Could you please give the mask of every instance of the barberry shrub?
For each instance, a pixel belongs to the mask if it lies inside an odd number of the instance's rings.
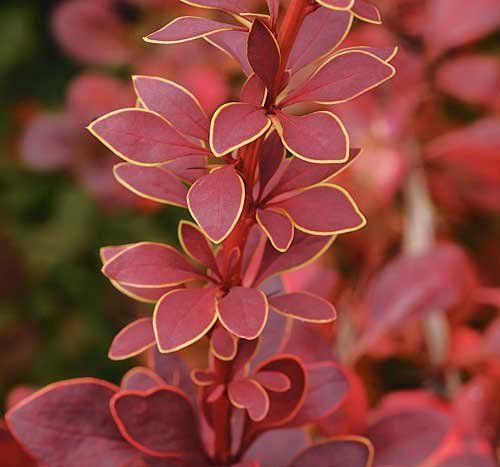
[[[154,201],[187,208],[195,222],[181,221],[178,231],[182,252],[169,245],[149,241],[102,248],[103,273],[118,290],[135,299],[155,304],[152,316],[138,319],[121,330],[110,345],[109,357],[118,361],[148,352],[148,367],[137,367],[127,373],[119,386],[89,377],[55,383],[29,396],[10,410],[6,419],[11,432],[36,461],[49,467],[86,466],[208,466],[212,465],[320,467],[371,467],[374,449],[366,438],[346,435],[311,444],[303,428],[336,412],[348,394],[350,384],[345,370],[331,360],[306,359],[280,351],[289,337],[288,319],[311,323],[330,323],[337,317],[332,303],[310,292],[286,292],[278,275],[303,266],[324,254],[338,235],[360,229],[367,222],[349,194],[330,180],[359,156],[360,149],[351,147],[343,122],[333,113],[320,107],[348,101],[384,83],[396,73],[390,62],[397,50],[393,48],[354,47],[338,49],[355,19],[379,24],[378,10],[363,0],[291,0],[287,6],[268,0],[268,13],[256,13],[245,0],[189,0],[188,4],[213,11],[213,18],[189,16],[177,18],[144,39],[155,44],[173,44],[202,38],[238,60],[246,77],[238,100],[219,106],[210,120],[192,92],[163,77],[133,76],[138,105],[102,116],[88,126],[91,133],[124,161],[113,167],[116,179],[135,194]],[[206,367],[189,369],[175,352],[200,341],[208,341]]]

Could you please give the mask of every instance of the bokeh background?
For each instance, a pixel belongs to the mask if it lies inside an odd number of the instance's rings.
[[[364,147],[364,155],[341,177],[369,218],[369,228],[344,238],[320,270],[322,293],[335,300],[344,316],[334,345],[345,361],[355,361],[359,372],[369,384],[373,401],[395,389],[431,388],[443,393],[453,382],[446,367],[454,357],[462,383],[482,373],[470,368],[467,353],[489,334],[490,350],[498,358],[500,283],[500,7],[496,1],[467,2],[470,8],[455,8],[449,0],[383,0],[376,2],[383,12],[384,26],[356,24],[347,44],[398,45],[397,76],[375,93],[334,109],[348,124],[354,142]],[[177,80],[195,93],[209,113],[236,94],[242,77],[231,59],[202,40],[170,48],[141,42],[141,37],[191,9],[173,0],[3,0],[0,5],[0,260],[0,395],[4,400],[11,389],[20,385],[40,386],[64,378],[90,375],[116,381],[129,364],[112,362],[105,357],[112,338],[121,327],[149,308],[120,295],[99,272],[99,246],[155,239],[176,244],[176,222],[187,213],[136,198],[115,183],[110,169],[117,160],[85,131],[87,123],[106,112],[135,104],[129,75],[150,74]],[[418,269],[413,264],[400,266],[401,286],[386,285],[385,295],[399,299],[398,292],[413,293],[418,281],[438,271],[424,298],[398,319],[391,318],[372,340],[365,338],[369,323],[381,317],[366,312],[366,294],[382,280],[376,275],[401,254],[428,253],[425,272],[411,276]],[[444,352],[424,344],[428,337],[420,322],[436,303],[442,305],[447,324],[446,335],[436,339],[447,347]],[[437,241],[454,247],[440,256],[432,250]],[[310,276],[288,277],[302,284],[319,272],[315,269]],[[359,349],[353,336],[360,330],[363,340]]]

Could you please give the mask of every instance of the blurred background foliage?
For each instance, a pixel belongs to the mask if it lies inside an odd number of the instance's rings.
[[[50,29],[50,16],[56,1],[24,0],[3,0],[0,6],[2,25],[0,29],[0,347],[0,394],[4,396],[8,389],[18,383],[40,386],[62,378],[89,375],[116,380],[128,365],[113,362],[105,358],[109,344],[120,325],[127,323],[139,306],[111,288],[107,280],[99,274],[100,263],[98,253],[100,246],[148,239],[175,242],[175,231],[179,213],[176,208],[162,208],[147,216],[141,216],[131,209],[108,210],[64,172],[38,173],[25,169],[17,158],[19,133],[24,122],[40,108],[58,109],[64,104],[66,85],[82,68],[66,57],[53,40]]]

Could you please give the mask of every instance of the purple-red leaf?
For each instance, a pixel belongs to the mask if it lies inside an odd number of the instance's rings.
[[[260,192],[262,193],[270,181],[276,173],[283,162],[285,158],[285,149],[277,132],[273,131],[268,135],[263,144],[262,149],[262,156],[259,161],[259,176]]]
[[[228,389],[228,395],[232,404],[237,407],[246,409],[250,418],[256,422],[263,420],[266,416],[269,410],[269,396],[262,386],[254,380],[250,378],[230,382]]]
[[[373,456],[373,447],[367,439],[360,437],[354,436],[352,437],[341,437],[309,447],[296,457],[288,467],[371,467]],[[404,454],[402,459],[405,459]]]
[[[285,200],[271,205],[284,209],[291,216],[297,228],[307,233],[318,235],[327,235],[338,234],[358,230],[366,224],[366,220],[350,196],[343,188],[330,184],[321,184],[303,190],[296,195]]]
[[[188,281],[200,278],[200,273],[189,263],[187,259],[171,246],[159,243],[149,242],[141,242],[128,247],[105,263],[102,270],[107,277],[124,285],[135,287],[158,288],[176,285]]]
[[[196,454],[200,448],[192,405],[186,395],[175,387],[155,388],[146,392],[138,391],[123,391],[115,395],[111,401],[111,411],[121,433],[133,446],[149,455],[176,458]]]
[[[256,213],[256,220],[271,242],[274,247],[279,251],[283,252],[288,249],[293,239],[294,233],[294,225],[289,215],[283,209],[258,209]]]
[[[326,323],[334,321],[336,317],[336,313],[332,304],[326,300],[318,296],[305,292],[298,292],[269,297],[269,304],[274,310],[289,317],[309,322]]]
[[[259,467],[287,467],[296,454],[303,449],[309,444],[308,435],[301,429],[294,428],[292,429],[286,428],[284,429],[279,429],[266,432],[259,436],[256,440],[245,453],[244,457],[247,459],[257,459]]]
[[[293,73],[312,62],[321,58],[327,55],[337,48],[346,36],[352,24],[352,14],[347,11],[337,11],[324,8],[319,8],[306,16],[300,29],[290,55],[287,67]]]
[[[267,320],[268,312],[268,305],[266,297],[260,290],[252,288],[238,287],[232,287],[229,292],[218,304],[218,312],[219,318],[226,329],[240,338],[249,339],[254,339],[259,336],[263,329]]]
[[[189,257],[208,268],[212,271],[218,274],[218,269],[213,250],[209,242],[198,226],[188,221],[182,220],[178,225],[179,240],[184,251]]]
[[[253,23],[248,36],[248,43],[247,48],[248,60],[254,71],[262,80],[268,90],[273,91],[276,78],[280,65],[280,52],[278,42],[270,29],[263,23],[256,18]]]
[[[450,48],[461,46],[479,39],[497,29],[500,24],[500,9],[496,0],[476,0],[472,2],[465,0],[435,0],[428,6],[425,26],[425,39],[430,54],[434,57],[444,52]]]
[[[173,352],[181,349],[195,342],[204,336],[213,325],[217,318],[215,307],[215,300],[217,289],[212,288],[179,289],[168,293],[156,304],[153,320],[155,333],[159,350],[164,353]]]
[[[269,127],[271,123],[264,108],[243,102],[233,102],[222,105],[214,114],[211,122],[210,135],[210,145],[215,155],[220,157],[231,152],[236,149],[253,141],[263,134]],[[237,126],[234,122],[238,122]]]
[[[330,361],[325,361],[306,365],[307,375],[307,388],[306,397],[294,420],[290,423],[294,425],[299,426],[314,422],[320,419],[328,416],[335,412],[346,399],[349,389],[349,383],[343,371],[334,363]]]
[[[313,163],[330,163],[334,162],[339,163],[347,161],[349,156],[349,137],[343,124],[336,115],[328,111],[318,111],[302,116],[296,116],[283,112],[278,112],[277,116],[279,121],[277,129],[285,146],[291,153],[300,158]]]
[[[498,95],[498,91],[500,84],[500,61],[497,57],[490,55],[471,54],[460,56],[447,61],[439,67],[436,76],[436,83],[440,90],[456,98],[475,104],[483,105],[495,109],[500,109],[500,98]],[[475,79],[469,79],[474,73]]]
[[[193,94],[185,88],[172,81],[157,77],[143,76],[134,76],[133,80],[136,93],[142,104],[148,109],[158,113],[165,118],[181,133],[200,139],[204,141],[208,141],[210,122],[199,102]]]
[[[177,177],[164,167],[146,167],[124,162],[114,166],[113,172],[118,182],[134,193],[140,196],[157,202],[169,204],[182,207],[187,207],[186,199],[187,193],[187,188]]]
[[[374,55],[362,50],[348,50],[336,54],[321,65],[309,79],[290,93],[280,105],[287,106],[300,102],[311,101],[327,104],[333,104],[348,101],[380,85],[392,77],[395,73],[394,67]]]
[[[257,284],[270,277],[283,272],[296,269],[313,261],[320,256],[330,247],[336,236],[327,237],[319,236],[312,236],[302,232],[295,232],[293,241],[289,248],[285,253],[281,253],[275,250],[271,244],[266,244],[258,273],[254,282]]]
[[[145,367],[134,367],[124,375],[121,381],[121,389],[123,390],[146,391],[159,386],[164,386],[166,383],[150,369]]]
[[[375,276],[370,284],[364,301],[368,311],[368,326],[360,342],[361,347],[370,347],[385,333],[399,326],[409,319],[423,316],[427,313],[437,309],[445,309],[456,304],[469,293],[475,285],[474,275],[469,262],[463,251],[457,245],[449,244],[435,247],[426,253],[414,257],[402,256],[393,260],[388,264]]]
[[[270,402],[269,411],[265,419],[253,425],[250,432],[257,432],[284,425],[294,417],[299,409],[304,400],[306,385],[306,377],[305,370],[302,364],[296,357],[288,356],[278,356],[260,364],[255,372],[277,372],[285,375],[292,384],[288,390],[279,392],[273,391],[268,393]]]
[[[247,53],[247,41],[248,33],[245,31],[238,31],[235,30],[231,31],[221,31],[204,38],[208,42],[224,52],[238,62],[241,66],[244,73],[249,77],[253,72],[252,68],[248,62]]]
[[[207,163],[207,155],[195,155],[174,159],[163,166],[173,173],[182,180],[183,180],[189,183],[194,183],[199,178],[209,172],[206,167]]]
[[[237,26],[212,20],[207,18],[190,16],[184,16],[176,18],[160,29],[150,34],[143,39],[147,42],[162,44],[174,44],[189,41],[207,36],[216,32],[235,29]]]
[[[386,465],[399,464],[403,458],[405,467],[418,467],[432,454],[438,449],[453,428],[453,421],[450,415],[441,410],[430,408],[403,408],[381,416],[370,425],[367,432],[367,436],[375,446],[375,465]]]
[[[382,21],[381,15],[377,7],[370,3],[364,0],[355,0],[354,4],[351,10],[355,17],[363,21],[368,22],[374,24],[380,24]]]
[[[220,243],[231,233],[241,214],[245,199],[245,189],[244,184],[240,176],[231,165],[214,171],[198,180],[189,190],[187,199],[189,211],[206,236],[214,243]]]
[[[158,165],[180,157],[203,153],[203,149],[191,142],[178,132],[169,122],[159,115],[149,110],[135,108],[133,109],[123,109],[109,113],[99,118],[90,124],[88,128],[91,133],[107,147],[124,160],[142,165]]]
[[[221,360],[229,361],[234,359],[237,353],[238,349],[238,342],[236,337],[229,332],[222,326],[218,326],[212,333],[210,337],[210,348],[212,352],[215,356]]]
[[[7,422],[11,431],[27,450],[32,455],[42,464],[55,467],[83,467],[95,465],[95,459],[100,459],[103,466],[121,465],[137,455],[137,451],[125,441],[118,430],[109,410],[109,404],[118,387],[104,381],[91,378],[82,378],[56,383],[48,386],[22,401],[7,413]]]
[[[328,9],[334,10],[346,10],[350,9],[353,5],[355,0],[319,0],[318,3],[324,7]]]
[[[240,101],[256,106],[263,106],[265,102],[267,95],[267,90],[263,81],[254,73],[253,73],[244,83],[240,92]]]
[[[156,343],[151,318],[141,318],[131,323],[122,329],[114,338],[108,352],[108,357],[113,360],[120,360],[132,357],[141,353]]]
[[[288,391],[291,386],[291,382],[288,377],[284,374],[279,372],[267,371],[261,371],[252,376],[254,379],[265,388],[270,391],[277,392],[281,392]]]
[[[201,8],[221,10],[238,14],[248,12],[251,4],[251,0],[186,0],[181,0],[191,6],[196,6]]]
[[[362,151],[356,148],[350,148],[349,159],[345,162],[340,164],[336,163],[332,164],[313,164],[296,157],[294,157],[286,161],[287,165],[277,185],[272,191],[273,196],[312,186],[325,181],[333,177],[338,174],[350,165]]]

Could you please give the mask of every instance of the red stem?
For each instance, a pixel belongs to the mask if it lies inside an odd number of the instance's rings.
[[[224,255],[224,262],[227,266],[231,250],[237,245],[242,253],[250,228],[254,222],[254,208],[252,200],[252,194],[256,181],[257,171],[261,155],[264,135],[241,150],[243,162],[241,169],[246,188],[246,203],[240,219],[233,231],[223,243]],[[274,87],[270,97],[272,104],[279,93],[289,56],[301,25],[308,12],[308,0],[291,0],[280,27],[278,35],[278,42],[280,46],[281,56],[280,68],[276,76]],[[231,405],[226,393],[213,406],[215,445],[215,461],[225,466],[231,462],[231,427],[230,423],[231,411]],[[215,370],[217,382],[224,383],[230,373],[231,362],[223,362],[215,358]],[[240,264],[235,266],[235,271],[239,273]]]

